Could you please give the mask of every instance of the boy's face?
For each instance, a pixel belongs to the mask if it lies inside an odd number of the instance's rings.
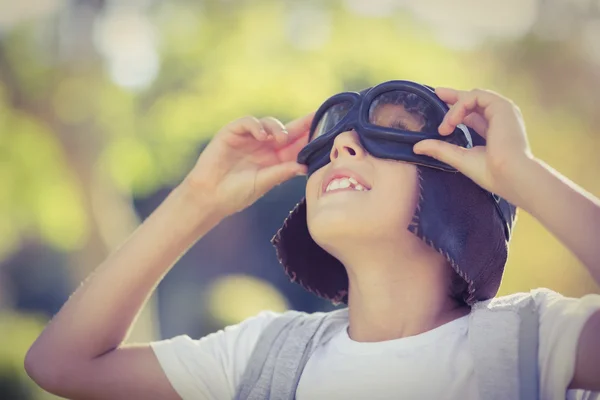
[[[323,248],[335,256],[344,254],[344,246],[350,246],[354,243],[362,243],[388,241],[410,245],[415,237],[406,228],[412,220],[419,195],[418,176],[416,166],[405,162],[381,159],[371,156],[362,146],[356,131],[348,131],[337,135],[330,153],[330,163],[313,173],[308,180],[306,189],[307,223],[311,236]],[[371,118],[381,125],[415,131],[419,131],[424,125],[423,119],[406,111],[402,105],[387,105],[378,110]],[[334,189],[328,191],[332,178]],[[345,177],[353,178],[345,182]]]

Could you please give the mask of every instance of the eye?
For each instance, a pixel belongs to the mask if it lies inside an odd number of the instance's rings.
[[[425,126],[427,121],[432,120],[435,116],[429,103],[417,95],[400,90],[392,90],[381,94],[371,101],[369,112],[369,122],[378,126],[407,131],[412,132],[420,132]]]
[[[410,130],[403,120],[398,119],[391,122],[389,125],[390,128],[401,130]]]

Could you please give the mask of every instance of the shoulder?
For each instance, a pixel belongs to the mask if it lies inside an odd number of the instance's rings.
[[[203,351],[207,351],[220,345],[226,346],[226,342],[237,342],[241,341],[247,344],[251,344],[272,321],[286,314],[269,311],[264,311],[254,316],[250,317],[236,324],[229,325],[220,330],[198,339],[193,339],[186,335],[177,336],[173,338],[151,343],[153,348],[158,349],[165,347],[172,349],[182,348],[188,350],[193,350],[198,349]]]
[[[503,334],[511,329],[516,336],[519,328],[530,327],[532,332],[537,332],[539,341],[539,358],[542,376],[542,382],[559,381],[565,381],[572,370],[577,344],[583,328],[592,315],[600,310],[600,294],[588,294],[579,298],[569,297],[547,288],[537,288],[528,292],[512,294],[477,303],[473,306],[472,319],[472,326],[484,323],[502,329]]]
[[[547,288],[539,288],[526,292],[516,293],[487,300],[473,305],[471,316],[471,325],[483,322],[488,323],[499,323],[515,325],[526,325],[539,333],[540,339],[544,341],[549,338],[556,340],[569,336],[576,337],[584,324],[591,315],[600,308],[600,295],[591,294],[578,298],[568,297]]]
[[[304,335],[315,336],[319,338],[330,336],[330,333],[340,326],[348,322],[348,310],[345,308],[332,311],[310,313],[295,311],[289,311],[277,315],[269,319],[267,323],[263,324],[263,328],[260,333],[263,337],[256,337],[263,342],[270,342],[285,331],[293,331],[294,334],[288,336],[293,340]]]
[[[221,333],[225,336],[244,336],[249,339],[257,337],[267,326],[275,320],[280,319],[295,312],[288,311],[284,312],[263,311],[258,314],[244,320],[237,324],[227,326],[221,331],[211,334],[200,340],[204,340],[209,338],[213,335],[217,335]]]
[[[496,297],[485,301],[476,302],[473,306],[473,311],[482,310],[505,310],[516,309],[526,304],[531,301],[533,297],[531,292],[521,292],[508,295]]]
[[[290,310],[283,312],[263,311],[236,324],[233,324],[199,339],[193,339],[186,335],[181,335],[173,338],[151,343],[152,347],[157,355],[161,359],[173,358],[173,354],[179,354],[185,358],[195,358],[199,355],[208,356],[213,359],[223,361],[228,361],[233,364],[244,364],[249,357],[258,342],[267,329],[276,330],[287,328],[297,329],[312,324],[320,324],[325,317],[331,316],[335,321],[344,319],[339,312],[325,312],[309,313]]]
[[[277,321],[292,320],[308,318],[311,314],[292,311],[280,312],[264,311],[237,324],[233,324],[199,339],[192,339],[186,334],[169,339],[151,343],[152,348],[164,372],[173,386],[182,398],[232,398],[254,350],[261,337],[267,328]]]
[[[528,292],[516,293],[476,303],[473,307],[471,318],[470,330],[473,346],[486,357],[478,359],[484,364],[489,359],[494,360],[494,365],[488,365],[489,369],[505,360],[507,366],[519,362],[519,368],[532,360],[536,363],[541,398],[557,398],[556,393],[565,393],[573,376],[577,345],[583,326],[592,314],[600,308],[600,295],[592,294],[578,298],[568,297],[547,288],[538,288]],[[495,354],[490,353],[494,347],[498,350]]]
[[[550,308],[558,308],[570,306],[591,306],[598,305],[600,300],[600,295],[594,294],[589,294],[580,298],[568,297],[550,289],[544,288],[537,288],[526,292],[520,292],[493,298],[488,300],[475,303],[473,307],[473,311],[480,310],[516,310],[531,305],[535,306],[536,310],[542,313],[546,312]]]

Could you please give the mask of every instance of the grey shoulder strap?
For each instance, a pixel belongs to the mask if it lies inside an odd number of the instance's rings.
[[[533,297],[529,297],[525,304],[519,308],[520,323],[519,330],[519,367],[520,399],[532,399],[536,400],[540,398],[539,387],[539,359],[538,355],[539,349],[539,313]]]
[[[500,298],[477,304],[473,307],[469,331],[469,342],[474,360],[476,378],[482,398],[493,400],[507,399],[534,400],[539,399],[538,347],[539,337],[539,314],[533,298],[529,293],[511,297],[511,301],[505,301]]]
[[[314,348],[327,339],[335,332],[335,327],[344,321],[345,310],[340,310],[328,313],[319,313],[309,314],[291,311],[283,314],[271,322],[261,334],[253,351],[236,393],[235,400],[255,400],[274,399],[289,400],[294,399],[297,386],[303,370]]]
[[[283,314],[271,322],[260,335],[249,360],[248,364],[236,393],[235,400],[250,399],[250,393],[257,385],[265,368],[268,356],[273,353],[274,347],[277,346],[277,350],[283,345],[282,340],[282,334],[286,328],[292,325],[295,319],[300,318],[300,314],[295,312],[288,312]]]
[[[525,400],[539,400],[538,352],[539,330],[539,316],[533,297],[524,294],[517,302],[498,299],[476,304],[470,316],[469,343],[474,360],[475,370],[481,397],[490,400],[516,399]],[[287,312],[270,323],[259,338],[235,396],[235,400],[258,400],[269,399],[293,400],[301,374],[313,350],[320,344],[328,340],[347,319],[347,310],[339,310],[334,312],[310,314],[295,312]]]

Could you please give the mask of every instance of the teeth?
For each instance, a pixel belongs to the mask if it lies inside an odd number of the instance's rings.
[[[341,180],[340,179],[339,188],[344,189],[350,187],[351,184],[348,178],[345,178]]]
[[[326,193],[327,192],[339,189],[346,189],[351,187],[358,191],[368,191],[365,187],[357,182],[354,178],[339,178],[331,181],[326,189]]]

